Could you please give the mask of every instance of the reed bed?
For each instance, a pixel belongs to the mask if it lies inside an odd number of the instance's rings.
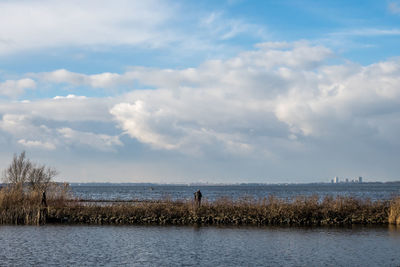
[[[400,225],[400,197],[396,197],[398,198],[393,199],[390,206],[389,218],[388,219],[390,224],[393,224]]]
[[[35,192],[23,193],[22,188],[3,188],[0,192],[0,223],[5,224],[37,224],[40,220],[40,206],[41,196]]]
[[[166,225],[190,225],[194,224],[215,225],[339,225],[362,224],[388,224],[393,201],[374,201],[359,199],[351,197],[326,197],[321,200],[318,196],[306,197],[300,197],[290,200],[279,199],[272,196],[264,199],[243,198],[238,200],[226,198],[221,198],[213,202],[204,201],[198,209],[191,201],[176,201],[168,200],[157,202],[120,203],[101,205],[93,203],[70,202],[63,207],[49,208],[49,218],[51,222],[88,224],[143,224]]]
[[[48,210],[50,206],[54,209],[62,208],[67,205],[67,201],[70,197],[68,185],[61,185],[53,183],[49,185],[46,201],[48,205],[44,206],[42,202],[42,190],[34,190],[28,189],[20,185],[18,186],[8,186],[0,189],[0,224],[32,225],[45,224],[48,217]]]
[[[373,201],[366,199],[339,196],[335,197],[328,196],[322,199],[318,196],[305,197],[301,196],[291,199],[280,199],[273,196],[260,199],[245,197],[235,200],[224,197],[212,202],[206,200],[197,208],[192,201],[166,199],[157,201],[109,202],[100,203],[94,202],[83,202],[72,198],[66,185],[52,184],[48,191],[47,205],[43,208],[41,191],[25,191],[20,187],[8,187],[0,189],[0,224],[33,224],[54,223],[87,224],[142,224],[165,225],[191,225],[196,224],[213,225],[329,225],[374,224],[400,224],[400,198],[384,201]]]

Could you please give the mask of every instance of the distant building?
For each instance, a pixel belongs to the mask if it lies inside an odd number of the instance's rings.
[[[340,180],[338,176],[335,176],[332,180],[331,178],[331,182],[332,184],[343,183],[362,183],[363,181],[363,180],[361,176],[350,180],[349,178],[345,178],[341,183]]]

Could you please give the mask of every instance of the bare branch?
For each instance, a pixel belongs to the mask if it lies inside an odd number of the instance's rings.
[[[30,160],[26,158],[25,152],[23,152],[18,156],[14,154],[13,160],[7,169],[3,173],[3,181],[12,185],[23,185],[27,183],[32,190],[46,191],[49,185],[58,173],[54,168],[49,167],[42,165],[33,164]]]
[[[11,163],[8,168],[4,171],[3,177],[3,181],[7,183],[14,184],[24,184],[27,180],[32,168],[32,163],[31,163],[28,158],[27,160],[25,155],[25,151],[18,156],[14,153],[13,159]]]

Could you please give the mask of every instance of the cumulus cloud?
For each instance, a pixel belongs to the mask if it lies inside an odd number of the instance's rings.
[[[293,43],[265,43],[257,45],[259,50],[244,52],[235,57],[225,61],[219,60],[210,60],[205,62],[196,68],[189,68],[181,70],[148,68],[142,67],[132,67],[126,72],[122,74],[114,73],[104,73],[89,75],[72,72],[62,69],[51,72],[46,72],[38,74],[29,74],[33,77],[45,82],[60,83],[66,83],[73,86],[88,86],[94,88],[105,88],[131,84],[135,81],[160,88],[167,88],[172,89],[184,86],[192,87],[209,86],[213,86],[216,82],[235,87],[240,88],[245,85],[251,84],[253,80],[260,79],[276,79],[272,72],[276,66],[302,70],[312,69],[323,63],[325,59],[334,55],[331,50],[322,46],[311,46],[306,42],[302,41]],[[253,69],[246,69],[249,65]]]
[[[399,59],[363,66],[352,63],[345,63],[341,65],[329,65],[325,62],[333,53],[325,47],[311,46],[302,42],[292,44],[282,43],[268,43],[259,45],[257,50],[242,53],[236,57],[225,61],[208,61],[198,67],[180,70],[135,68],[123,75],[133,77],[143,83],[158,87],[158,90],[141,90],[130,93],[124,102],[116,105],[111,109],[111,113],[119,123],[121,128],[132,137],[159,149],[190,151],[212,147],[240,154],[259,151],[267,155],[277,155],[303,148],[302,143],[305,139],[334,141],[346,136],[350,138],[362,137],[366,143],[380,140],[387,143],[399,144],[390,132],[399,133],[394,124],[399,110],[400,94],[400,63]]]
[[[370,134],[379,134],[380,123],[384,123],[386,117],[400,112],[397,108],[400,99],[399,80],[400,68],[400,61],[396,59],[391,61],[378,63],[363,67],[363,66],[352,65],[325,67],[319,70],[314,91],[307,88],[300,88],[292,89],[289,94],[280,98],[277,103],[276,114],[278,118],[292,127],[292,132],[300,132],[305,135],[322,136],[336,135],[340,133],[353,135],[352,131],[359,135]]]
[[[3,82],[0,82],[0,95],[6,96],[8,97],[15,98],[20,95],[24,93],[26,89],[32,89],[36,88],[36,82],[33,80],[29,78],[22,78],[24,79],[16,80],[7,80]]]
[[[132,136],[136,138],[140,141],[146,143],[152,144],[156,147],[167,149],[173,149],[179,147],[179,136],[172,136],[174,135],[167,136],[158,133],[157,129],[152,129],[151,121],[154,115],[151,111],[147,110],[143,101],[138,101],[132,104],[126,103],[122,103],[117,105],[111,110],[111,114],[115,115],[117,120],[121,122],[122,128],[126,131]],[[163,110],[158,111],[159,116],[163,117]],[[167,121],[164,129],[167,130],[170,125]],[[163,125],[155,125],[161,128]]]
[[[57,144],[57,138],[53,134],[53,130],[43,124],[35,124],[34,117],[30,114],[19,114],[5,113],[0,121],[0,130],[4,133],[8,134],[19,144],[26,147],[43,148],[43,149],[52,150],[56,148]]]
[[[108,112],[110,104],[98,99],[88,99],[85,97],[70,95],[66,97],[57,97],[54,99],[26,102],[0,103],[0,133],[10,136],[10,141],[13,141],[17,144],[29,148],[50,150],[71,148],[88,148],[101,151],[114,151],[116,146],[122,145],[118,135],[111,135],[102,133],[97,129],[92,129],[92,131],[85,131],[79,130],[80,125],[83,125],[96,123],[112,125],[111,117]],[[78,129],[72,129],[75,125]]]
[[[25,103],[1,103],[0,112],[3,116],[0,125],[2,130],[15,136],[17,140],[48,142],[58,146],[84,146],[109,151],[123,145],[118,134],[109,134],[99,131],[89,131],[74,127],[75,123],[102,122],[114,128],[116,124],[123,133],[155,149],[180,152],[192,155],[225,155],[252,158],[267,159],[275,161],[295,155],[314,152],[317,157],[323,155],[324,151],[343,140],[348,140],[345,150],[354,146],[371,147],[379,143],[399,147],[400,121],[400,59],[396,58],[364,66],[349,62],[333,65],[328,60],[336,55],[325,47],[312,45],[306,42],[289,43],[266,43],[257,45],[254,50],[244,52],[226,60],[209,60],[196,67],[181,69],[165,69],[133,67],[122,73],[102,73],[90,75],[62,70],[37,74],[37,79],[51,83],[65,83],[75,86],[85,85],[93,88],[118,86],[135,81],[155,89],[137,89],[123,95],[105,98],[91,98],[74,95],[62,96]],[[26,136],[27,131],[33,135]]]

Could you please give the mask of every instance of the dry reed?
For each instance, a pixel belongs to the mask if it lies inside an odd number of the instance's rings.
[[[390,206],[389,219],[389,223],[392,224],[400,225],[400,197],[396,197],[398,198],[393,199]]]
[[[200,208],[196,208],[191,201],[174,201],[131,203],[119,203],[104,205],[89,203],[84,204],[77,202],[72,202],[62,208],[49,208],[49,217],[54,222],[62,222],[92,224],[152,224],[163,225],[167,224],[178,225],[200,224],[213,225],[334,225],[357,224],[388,224],[390,201],[374,201],[358,199],[350,197],[326,197],[321,201],[318,196],[306,197],[298,197],[293,200],[284,200],[272,197],[260,199],[244,198],[234,201],[228,198],[221,198],[213,202],[204,201]]]
[[[29,225],[42,224],[46,222],[48,210],[48,206],[43,206],[42,201],[42,191],[38,190],[31,190],[18,184],[13,186],[7,186],[0,189],[0,224],[16,224]],[[69,199],[69,191],[67,185],[59,185],[51,182],[47,191],[47,204],[54,208],[63,208],[66,204],[66,200]]]
[[[67,185],[51,184],[47,192],[47,207],[44,209],[41,203],[41,193],[37,191],[26,191],[21,187],[8,187],[0,189],[0,224],[41,224],[44,219],[51,223],[111,224],[137,224],[180,225],[201,224],[210,225],[332,225],[400,223],[400,198],[389,201],[374,201],[349,197],[326,197],[321,199],[317,196],[306,197],[300,196],[293,199],[281,199],[271,196],[267,198],[257,199],[246,197],[235,200],[227,198],[221,198],[212,202],[205,200],[198,209],[192,201],[166,199],[156,202],[143,202],[97,203],[83,203],[72,199]]]

